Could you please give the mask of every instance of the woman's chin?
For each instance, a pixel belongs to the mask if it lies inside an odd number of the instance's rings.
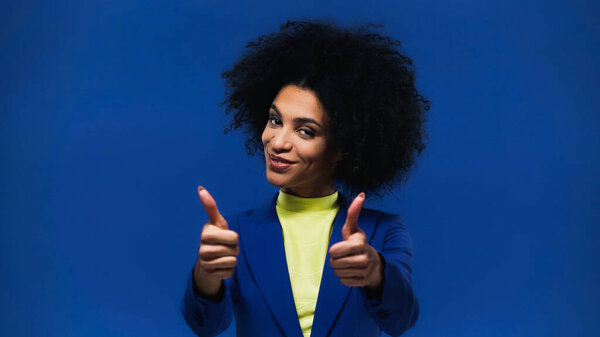
[[[285,182],[284,179],[278,179],[277,177],[273,177],[272,174],[270,174],[267,172],[266,178],[267,176],[267,181],[272,185],[276,187],[282,188],[285,186]]]

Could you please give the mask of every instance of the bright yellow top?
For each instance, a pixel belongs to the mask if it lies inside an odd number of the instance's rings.
[[[283,235],[286,258],[295,305],[304,337],[310,336],[323,268],[329,243],[333,221],[339,209],[337,202],[338,192],[324,197],[314,198],[304,198],[285,193],[280,190],[276,205],[276,211],[281,224]]]

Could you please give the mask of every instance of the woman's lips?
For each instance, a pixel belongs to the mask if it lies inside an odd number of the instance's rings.
[[[284,172],[294,163],[286,163],[274,160],[272,159],[274,158],[269,157],[269,166],[273,171],[280,172]]]

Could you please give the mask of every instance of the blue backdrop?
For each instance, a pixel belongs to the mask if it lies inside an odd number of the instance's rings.
[[[597,2],[583,0],[495,1],[288,1],[2,1],[0,17],[0,336],[193,336],[178,311],[186,280],[195,260],[201,229],[207,218],[195,190],[199,183],[211,190],[223,214],[248,208],[277,191],[266,180],[259,159],[246,156],[240,133],[222,135],[226,120],[217,103],[223,99],[221,72],[236,61],[248,40],[274,30],[288,18],[330,17],[342,24],[371,22],[387,24],[383,32],[403,41],[403,51],[415,60],[419,88],[432,102],[428,126],[429,144],[407,183],[383,200],[369,200],[366,205],[402,214],[415,242],[414,285],[422,306],[418,324],[405,336],[599,336],[600,206],[600,10]]]

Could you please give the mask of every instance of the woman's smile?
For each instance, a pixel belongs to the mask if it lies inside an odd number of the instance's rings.
[[[269,157],[269,168],[274,171],[277,172],[281,173],[285,172],[288,168],[294,164],[294,162],[289,161],[282,158],[281,157],[270,154]]]

